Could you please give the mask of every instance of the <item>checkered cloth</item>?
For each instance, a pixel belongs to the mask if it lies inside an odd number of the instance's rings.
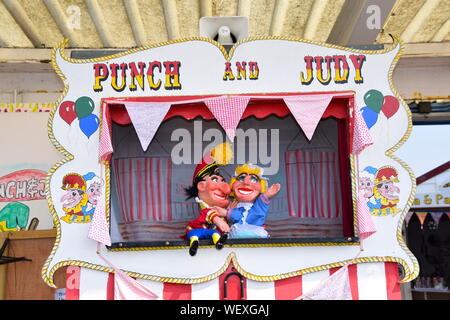
[[[109,246],[111,245],[111,240],[109,232],[108,224],[106,218],[105,201],[103,201],[103,197],[100,198],[95,209],[88,233],[88,238]]]
[[[358,226],[357,224],[358,231],[358,235],[361,241],[361,246],[363,246],[363,240],[364,240],[373,234],[377,231],[371,215],[369,211],[369,208],[363,194],[363,191],[359,191],[357,201],[357,216]]]
[[[137,134],[143,150],[145,152],[152,140],[162,122],[171,106],[171,102],[126,102],[125,106]]]
[[[374,142],[366,123],[363,118],[361,113],[359,109],[355,107],[354,114],[354,127],[353,138],[352,153],[357,154],[364,150],[368,146],[373,144]]]
[[[225,131],[230,140],[233,141],[235,136],[235,131],[250,99],[250,97],[244,96],[237,96],[231,97],[223,96],[215,98],[205,99],[204,102],[209,109],[222,127]]]
[[[101,124],[101,132],[99,146],[99,159],[102,163],[102,161],[109,161],[111,155],[113,151],[112,143],[111,138],[111,120],[109,116],[109,108],[107,103],[103,103],[102,107],[103,113]]]
[[[311,140],[317,126],[322,117],[323,114],[333,98],[334,94],[319,94],[315,95],[306,95],[292,96],[282,97],[287,106],[299,125],[302,129],[308,139]]]

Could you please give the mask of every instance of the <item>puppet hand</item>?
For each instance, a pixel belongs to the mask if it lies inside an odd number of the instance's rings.
[[[224,217],[227,215],[227,210],[224,208],[219,207],[215,206],[211,207],[217,212],[219,216]]]
[[[235,200],[231,202],[230,203],[227,209],[229,210],[233,210],[235,207],[236,209],[236,207],[238,203],[239,202]]]
[[[223,232],[228,232],[230,231],[230,227],[229,226],[224,220],[219,217],[215,217],[213,220],[214,224]]]
[[[280,191],[281,187],[282,186],[278,183],[269,187],[265,193],[264,193],[267,198],[270,198],[274,196]]]

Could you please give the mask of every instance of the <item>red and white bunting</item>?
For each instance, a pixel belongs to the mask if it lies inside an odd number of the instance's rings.
[[[409,222],[413,215],[413,212],[407,212],[405,217],[405,221],[408,226]]]
[[[147,149],[156,132],[172,104],[178,104],[200,102],[204,102],[215,118],[224,129],[230,140],[234,140],[236,129],[250,99],[261,99],[261,96],[221,96],[207,99],[182,100],[175,102],[124,102],[125,106],[135,129],[144,151]],[[321,94],[290,96],[285,97],[279,96],[264,96],[265,99],[279,98],[284,100],[293,115],[308,138],[311,139],[316,128],[323,114],[333,97],[348,95],[347,93],[334,93],[332,94]],[[109,108],[105,105],[103,110],[102,132],[100,140],[99,156],[101,161],[108,160],[113,150],[111,140],[111,132],[109,112]]]
[[[247,96],[224,96],[222,97],[213,98],[209,99],[205,99],[204,102],[208,108],[214,116],[225,131],[229,139],[233,141],[235,136],[235,132],[241,118],[251,98]]]
[[[363,118],[361,113],[359,109],[355,107],[354,114],[354,127],[353,138],[352,153],[357,154],[364,150],[367,147],[373,144],[374,142],[366,123]]]
[[[102,107],[103,113],[101,128],[101,132],[99,146],[99,157],[100,161],[109,161],[110,155],[112,154],[113,150],[111,136],[111,129],[110,124],[111,120],[109,116],[109,108],[107,104],[103,103]]]
[[[144,285],[139,282],[135,279],[131,277],[114,265],[108,260],[99,253],[98,253],[100,258],[110,267],[114,270],[114,296],[113,294],[114,300],[153,300],[159,298],[156,294]],[[100,249],[98,245],[97,251],[99,252]]]
[[[438,225],[443,213],[441,212],[430,212],[431,215],[436,225]]]
[[[109,232],[108,221],[107,223],[106,217],[105,202],[100,200],[97,204],[93,216],[89,229],[88,234],[88,238],[109,246],[111,245],[111,240]]]
[[[359,237],[361,240],[361,246],[364,240],[377,231],[365,199],[363,194],[363,190],[358,192],[357,207],[358,233]]]
[[[308,139],[311,140],[315,130],[323,114],[328,106],[334,95],[335,94],[321,94],[319,95],[315,95],[293,96],[283,97],[283,99],[286,104],[299,125],[302,129]]]
[[[147,103],[135,102],[126,102],[125,106],[136,131],[143,150],[146,151],[156,132],[171,106],[171,102],[153,102]]]
[[[421,229],[423,229],[423,225],[425,221],[426,217],[429,214],[426,212],[416,212],[416,215],[419,219],[421,225]]]
[[[337,271],[333,273],[327,278],[321,281],[320,283],[295,300],[352,300],[352,294],[350,286],[350,281],[348,267],[350,265],[345,265]]]

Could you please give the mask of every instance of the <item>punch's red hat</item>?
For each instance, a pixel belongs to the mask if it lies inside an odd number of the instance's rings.
[[[86,191],[86,183],[84,179],[81,175],[75,173],[71,173],[64,176],[63,180],[63,184],[61,188],[64,190],[72,189],[76,189],[79,190]]]
[[[233,157],[233,152],[229,143],[223,143],[218,145],[204,155],[200,164],[198,164],[194,172],[193,181],[199,177],[204,177],[212,174],[217,171],[220,165],[224,165],[228,164]]]

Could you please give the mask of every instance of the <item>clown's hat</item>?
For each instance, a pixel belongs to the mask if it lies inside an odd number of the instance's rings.
[[[375,178],[375,183],[379,183],[385,181],[399,182],[398,178],[398,174],[396,170],[393,168],[389,166],[383,166],[385,167],[381,167],[378,171]]]
[[[79,190],[86,191],[86,183],[84,179],[81,175],[75,173],[71,173],[64,176],[63,180],[63,184],[61,188],[64,190],[72,189],[76,189]]]

